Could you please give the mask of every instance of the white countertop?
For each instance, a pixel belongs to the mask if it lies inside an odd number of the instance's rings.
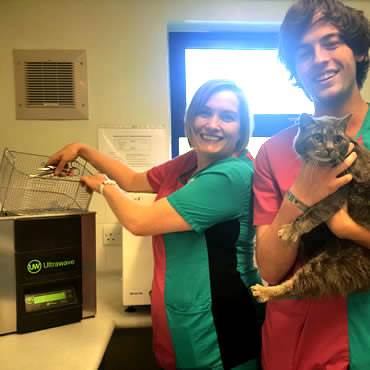
[[[136,312],[127,313],[122,305],[122,291],[121,276],[116,273],[107,273],[98,275],[97,284],[97,315],[93,318],[84,319],[80,322],[24,334],[12,334],[0,336],[0,348],[1,370],[96,370],[100,363],[112,333],[115,327],[142,327],[151,325],[150,313],[147,307],[139,307]]]

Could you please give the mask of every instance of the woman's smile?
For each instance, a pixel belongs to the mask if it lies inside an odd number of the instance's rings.
[[[200,136],[202,139],[202,140],[206,141],[217,142],[223,139],[223,137],[221,136],[216,135],[206,134],[201,133]]]

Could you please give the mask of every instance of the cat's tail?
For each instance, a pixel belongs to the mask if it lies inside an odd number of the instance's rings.
[[[293,295],[308,297],[317,297],[339,295],[346,296],[351,293],[370,289],[370,250],[346,240],[337,240],[338,245],[336,249],[335,253],[325,251],[318,255],[308,262],[297,271],[293,277]]]

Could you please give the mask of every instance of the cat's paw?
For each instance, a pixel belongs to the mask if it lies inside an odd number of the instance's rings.
[[[256,299],[258,302],[263,303],[268,301],[271,297],[269,293],[269,287],[266,287],[260,284],[256,284],[250,287],[250,288],[253,295]]]
[[[278,234],[279,238],[285,241],[294,242],[296,242],[300,236],[297,230],[294,226],[294,224],[284,224],[286,225],[282,225],[278,231]]]

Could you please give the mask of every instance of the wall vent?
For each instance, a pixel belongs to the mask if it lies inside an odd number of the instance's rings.
[[[88,119],[87,88],[86,53],[84,50],[13,50],[14,59],[16,102],[16,119],[27,120],[61,120]]]

